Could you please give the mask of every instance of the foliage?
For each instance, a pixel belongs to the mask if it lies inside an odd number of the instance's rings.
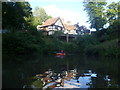
[[[88,55],[98,55],[103,56],[101,55],[106,56],[116,56],[114,57],[120,56],[120,52],[119,54],[120,49],[118,45],[119,39],[117,38],[119,37],[115,35],[118,33],[118,30],[112,29],[102,29],[104,30],[96,31],[97,32],[91,35],[89,35],[79,36],[77,39],[77,40],[76,44],[78,45],[78,49],[80,52],[81,53]]]
[[[49,18],[51,17],[49,16],[48,16],[43,8],[39,8],[37,7],[34,12],[34,16],[32,16],[31,9],[29,3],[25,2],[4,2],[3,5],[3,12],[2,10],[3,16],[3,28],[12,29],[10,30],[15,31],[17,32],[13,32],[5,33],[3,35],[3,54],[25,54],[40,53],[41,55],[45,54],[52,53],[62,50],[63,50],[67,53],[75,53],[91,55],[98,55],[111,56],[115,56],[120,55],[119,51],[120,49],[117,44],[120,42],[118,35],[119,31],[118,28],[120,24],[117,13],[119,13],[118,7],[114,5],[120,5],[117,3],[113,3],[109,5],[108,4],[107,14],[105,14],[104,9],[105,4],[106,6],[106,2],[88,2],[84,3],[85,9],[88,13],[89,15],[89,19],[91,24],[91,28],[96,28],[98,31],[91,35],[85,35],[77,36],[77,39],[69,42],[62,41],[60,37],[63,33],[59,31],[56,31],[54,35],[48,36],[43,35],[41,32],[35,30],[36,25],[40,24]],[[106,23],[106,15],[110,24],[109,28],[103,29],[104,24]],[[24,29],[30,29],[27,31],[18,31],[19,28],[19,30]],[[85,30],[87,29],[83,26],[80,27],[80,28]],[[102,28],[101,30],[98,29]],[[20,14],[18,13],[21,12]]]
[[[108,8],[106,14],[106,15],[108,19],[108,21],[110,24],[111,26],[117,19],[118,21],[118,13],[119,9],[118,11],[118,6],[120,2],[114,3],[116,2],[112,2],[111,4],[106,7]]]
[[[119,42],[119,39],[114,37],[115,38],[111,38],[110,35],[112,35],[110,31],[111,30],[99,30],[101,31],[97,31],[95,34],[91,35],[86,35],[78,36],[76,40],[67,42],[63,41],[61,41],[59,37],[60,37],[59,34],[56,36],[44,36],[41,32],[35,31],[24,32],[20,31],[13,33],[7,33],[3,34],[3,54],[27,54],[38,53],[42,55],[45,54],[45,55],[51,53],[51,54],[58,51],[63,50],[68,54],[69,53],[76,53],[90,55],[96,55],[111,56],[115,56],[120,55],[120,50],[117,43]],[[59,33],[58,31],[57,33]]]
[[[87,11],[89,17],[89,21],[91,25],[91,28],[95,28],[97,30],[101,29],[102,27],[103,29],[103,25],[106,24],[106,20],[105,13],[104,14],[105,8],[103,7],[107,4],[104,0],[104,2],[84,2],[84,5],[85,9],[83,10]]]
[[[30,19],[32,15],[32,10],[31,12],[32,8],[31,9],[30,4],[27,2],[2,2],[2,16],[3,14],[2,19],[3,21],[2,22],[3,24],[2,25],[3,29],[11,29],[12,27],[12,31],[14,29],[15,30],[19,30],[23,29],[28,28],[28,24],[30,26],[31,19]]]
[[[40,25],[48,19],[52,17],[50,16],[48,16],[46,12],[43,8],[36,7],[33,13],[34,19],[33,23],[34,22],[33,24],[36,25]]]
[[[60,39],[60,36],[64,33],[60,31],[55,31],[54,35],[53,36],[52,34],[53,38]]]
[[[3,44],[2,42],[3,46],[3,53],[14,54],[27,54],[32,52],[33,53],[38,52],[42,54],[43,52],[43,47],[45,43],[44,42],[42,39],[42,38],[41,34],[37,32],[38,33],[33,33],[36,31],[32,32],[34,31],[29,32],[25,32],[19,31],[20,32],[11,33],[7,33],[3,34]]]
[[[90,48],[92,44],[92,46],[93,46],[97,44],[98,43],[99,43],[96,38],[92,37],[94,36],[87,35],[83,35],[85,36],[81,36],[77,37],[77,42],[75,43],[79,46],[78,47],[80,53],[84,53],[86,49],[86,48]]]
[[[103,43],[89,47],[88,49],[85,49],[85,53],[91,55],[98,55],[103,56],[101,55],[106,56],[113,56],[117,57],[119,53],[118,50],[119,50],[118,47],[117,42],[118,44],[118,40],[113,40],[111,41],[107,41]]]
[[[113,2],[107,6],[105,5],[108,4],[104,1],[105,2],[84,2],[84,5],[85,9],[83,10],[87,11],[89,17],[89,21],[91,25],[91,28],[96,28],[94,29],[99,30],[103,29],[105,24],[109,24],[109,28],[111,28],[113,24],[115,27],[115,23],[118,24],[119,24],[119,15],[120,11],[118,10],[120,6],[120,2],[115,2],[117,3]],[[106,7],[106,11],[105,9]]]
[[[33,82],[32,85],[33,85],[37,88],[42,88],[43,86],[42,81],[41,80],[37,80]]]
[[[120,2],[114,3],[116,2],[113,2],[107,6],[106,6],[106,2],[84,2],[84,5],[85,9],[83,10],[87,11],[89,17],[89,21],[91,25],[91,28],[95,28],[97,30],[92,36],[91,34],[92,38],[91,40],[89,36],[88,41],[86,41],[87,37],[86,36],[79,39],[78,40],[78,46],[79,44],[81,48],[79,49],[85,54],[90,55],[93,54],[91,55],[96,55],[113,56],[120,56],[119,49],[120,51],[119,45],[118,47],[119,40],[118,36],[119,30],[118,31],[120,23],[119,20],[119,13],[120,13],[118,9],[120,6]],[[108,28],[104,29],[104,26],[106,23],[109,24]],[[90,40],[97,43],[93,43],[89,41]],[[106,7],[106,11],[105,8],[105,6]]]

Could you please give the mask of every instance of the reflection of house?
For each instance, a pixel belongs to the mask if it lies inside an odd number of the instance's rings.
[[[44,85],[51,82],[52,80],[52,79],[48,77],[45,77],[41,79]]]
[[[45,21],[41,26],[39,25],[38,24],[37,29],[42,31],[46,33],[47,35],[51,35],[54,34],[55,31],[60,31],[64,32],[65,29],[61,19],[58,17],[56,18],[51,18]]]

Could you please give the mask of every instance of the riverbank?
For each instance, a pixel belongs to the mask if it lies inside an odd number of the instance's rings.
[[[113,28],[113,27],[110,29],[103,29],[94,33],[90,35],[80,35],[76,36],[76,39],[71,40],[68,42],[61,40],[61,33],[59,32],[55,32],[54,35],[44,35],[42,32],[34,30],[22,31],[22,30],[17,31],[17,30],[13,32],[7,32],[2,34],[2,52],[3,56],[4,54],[9,56],[11,53],[13,56],[20,55],[27,55],[38,54],[42,55],[55,54],[55,52],[60,52],[58,51],[64,50],[66,54],[74,54],[85,55],[89,56],[92,55],[99,56],[112,57],[116,58],[120,57],[120,40],[118,36],[119,31],[118,28]]]
[[[69,42],[63,41],[59,38],[60,36],[61,35],[55,36],[46,36],[41,33],[42,32],[34,31],[30,31],[26,32],[20,31],[5,33],[2,36],[2,53],[7,55],[11,54],[16,55],[24,55],[38,53],[42,55],[46,55],[51,54],[58,51],[63,50],[68,54],[77,54],[92,55],[101,56],[116,57],[120,56],[120,49],[118,44],[120,40],[116,37],[116,38],[109,39],[111,38],[109,34],[104,34],[107,32],[103,30],[102,32],[102,30],[95,33],[96,34],[88,35],[77,36],[77,38],[76,39]]]

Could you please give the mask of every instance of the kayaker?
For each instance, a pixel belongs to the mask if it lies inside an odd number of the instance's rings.
[[[62,49],[60,53],[64,53],[64,51]]]

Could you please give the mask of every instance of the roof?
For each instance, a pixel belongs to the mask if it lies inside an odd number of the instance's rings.
[[[47,77],[45,77],[44,79],[43,77],[43,81],[49,80],[53,80],[51,78]]]
[[[72,30],[76,29],[76,26],[74,25],[68,25],[64,24],[65,28],[68,30]]]
[[[51,18],[45,21],[44,24],[43,24],[39,27],[44,27],[52,25],[57,22],[58,19],[60,19],[60,17],[55,17],[57,18]],[[72,30],[76,29],[76,26],[74,25],[70,25],[64,24],[64,21],[62,19],[61,21],[64,27],[68,30]]]
[[[55,23],[59,18],[59,17],[55,18],[51,18],[45,21],[44,24],[41,25],[41,27],[49,26]]]

